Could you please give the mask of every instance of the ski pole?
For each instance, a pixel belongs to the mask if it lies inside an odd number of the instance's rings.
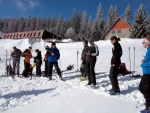
[[[129,51],[129,56],[130,68],[130,73],[131,71],[131,63],[130,52],[130,47],[128,47]]]
[[[5,58],[6,63],[5,74],[8,75],[7,64],[7,49],[6,51],[6,60]]]
[[[134,48],[134,73],[135,71],[135,46]]]
[[[78,74],[78,57],[79,51],[77,51],[77,76]]]

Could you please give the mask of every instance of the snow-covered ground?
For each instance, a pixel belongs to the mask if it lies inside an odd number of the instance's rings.
[[[39,43],[32,43],[27,40],[0,40],[0,59],[1,57],[0,66],[0,112],[7,113],[60,113],[139,113],[144,107],[145,100],[142,95],[138,90],[138,86],[141,78],[132,78],[127,75],[125,77],[121,76],[118,77],[121,94],[117,96],[109,96],[106,91],[111,88],[110,82],[108,76],[109,74],[112,45],[109,40],[107,41],[100,41],[96,42],[99,48],[99,54],[95,69],[96,73],[97,83],[97,89],[92,89],[86,86],[87,81],[81,82],[79,80],[79,73],[75,72],[77,68],[77,51],[79,51],[79,58],[80,58],[83,47],[82,42],[58,43],[57,46],[59,48],[61,55],[59,63],[61,70],[66,70],[66,67],[70,64],[75,64],[75,69],[71,71],[64,71],[63,76],[66,81],[64,82],[58,80],[55,72],[53,78],[56,78],[56,81],[51,81],[47,78],[44,77],[36,78],[35,77],[31,80],[28,78],[21,79],[16,77],[16,81],[13,81],[11,77],[4,76],[5,70],[5,51],[7,50],[9,54],[13,46],[15,46],[19,48],[23,51],[31,45],[33,48],[33,57],[35,54],[35,49],[41,49],[43,57],[45,53],[44,45],[51,45],[43,42]],[[135,69],[136,73],[142,74],[140,65],[144,55],[146,51],[142,46],[142,39],[122,39],[121,43],[123,50],[122,62],[125,62],[128,69],[130,68],[129,61],[129,51],[128,47],[130,47],[132,63],[132,71],[133,69],[134,48],[135,46],[135,63],[136,61]],[[23,69],[23,59],[22,57],[20,68],[21,66],[21,73]],[[41,69],[44,70],[44,62]],[[79,64],[82,62],[79,59]],[[35,74],[35,68],[34,71]]]

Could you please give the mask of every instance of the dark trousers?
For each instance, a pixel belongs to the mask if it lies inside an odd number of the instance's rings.
[[[96,59],[92,59],[94,60],[88,61],[86,63],[86,69],[88,77],[88,84],[91,84],[96,85],[96,79],[95,72],[94,68],[95,70]]]
[[[30,63],[24,62],[24,66],[25,70],[24,68],[22,75],[25,77],[27,77],[29,73],[30,69]]]
[[[86,64],[82,63],[80,69],[82,76],[83,77],[87,77],[87,73]]]
[[[111,66],[110,71],[109,77],[111,82],[112,88],[113,91],[116,92],[120,92],[120,89],[118,83],[118,79],[117,78],[119,66],[113,66],[115,67]]]
[[[45,75],[48,75],[48,68],[49,70],[48,65],[48,61],[45,61]]]
[[[61,72],[59,66],[58,67],[58,62],[49,62],[48,64],[49,70],[48,74],[51,79],[52,75],[52,71],[53,67],[53,64],[55,68],[57,72],[57,73],[59,76],[59,78],[62,78]]]
[[[143,95],[146,101],[146,108],[147,110],[149,106],[150,108],[150,74],[148,75],[146,75],[146,74],[142,76],[139,86],[139,90]]]
[[[41,76],[41,63],[42,62],[38,61],[36,63],[36,74],[37,76]]]

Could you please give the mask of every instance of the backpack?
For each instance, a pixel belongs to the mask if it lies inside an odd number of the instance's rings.
[[[67,68],[67,70],[71,70],[74,69],[74,64],[72,65],[70,64]]]
[[[125,63],[121,63],[119,69],[119,74],[123,74],[124,77],[126,74],[131,74],[131,71],[128,71],[126,67],[126,64]]]

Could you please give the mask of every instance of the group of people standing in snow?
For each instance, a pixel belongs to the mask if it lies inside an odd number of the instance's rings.
[[[95,66],[97,59],[96,57],[99,55],[99,51],[98,46],[94,43],[94,39],[92,38],[87,39],[89,40],[84,40],[83,43],[84,48],[83,48],[81,56],[82,64],[80,69],[82,74],[82,79],[88,79],[88,81],[87,85],[95,86],[96,85]],[[31,68],[30,59],[33,58],[34,58],[34,63],[36,63],[36,74],[37,76],[41,76],[41,72],[42,58],[41,51],[37,49],[34,51],[38,54],[34,57],[33,57],[31,52],[32,48],[31,46],[22,53],[18,48],[14,47],[13,48],[14,50],[11,55],[13,58],[13,74],[15,74],[15,71],[17,67],[17,71],[18,77],[20,73],[19,70],[20,58],[21,56],[24,57],[24,66],[25,68],[22,74],[25,77],[27,77],[29,73]],[[139,89],[142,94],[143,94],[146,101],[146,109],[142,112],[145,113],[150,113],[150,36],[147,36],[143,41],[142,43],[144,48],[147,48],[147,50],[146,54],[144,58],[141,62],[142,63],[141,66],[143,69],[143,75],[141,81],[139,85]],[[113,46],[112,51],[111,65],[110,70],[109,77],[112,87],[112,89],[110,89],[110,94],[113,95],[120,93],[120,89],[118,84],[118,80],[117,78],[118,72],[121,62],[121,57],[123,53],[122,52],[122,48],[119,42],[120,40],[120,38],[115,37],[117,36],[112,36],[110,39],[110,40],[114,47]],[[47,46],[45,47],[46,51],[45,58],[44,56],[45,68],[45,76],[48,76],[51,81],[52,79],[52,72],[53,66],[54,66],[60,79],[62,79],[62,76],[61,71],[58,64],[58,61],[60,57],[60,53],[57,47],[55,42],[52,42],[51,47]],[[88,44],[89,42],[90,46],[88,46]]]
[[[85,77],[88,76],[88,84],[86,85],[90,85],[95,86],[96,84],[96,78],[94,68],[95,68],[96,60],[97,58],[95,57],[99,55],[99,53],[98,46],[94,43],[94,39],[93,38],[89,38],[89,40],[87,41],[86,39],[83,43],[84,47],[84,48],[82,52],[81,58],[82,62],[81,68],[82,78],[83,80],[87,78]],[[112,50],[111,66],[110,71],[109,77],[112,85],[112,89],[110,90],[110,94],[112,94],[112,95],[120,92],[120,88],[119,87],[117,78],[118,72],[119,67],[120,67],[122,52],[122,48],[120,44],[119,45],[120,38],[115,37],[117,36],[112,36],[110,40],[111,42],[114,46]],[[90,43],[90,47],[88,46],[88,42],[89,42]],[[84,69],[84,74],[82,70]]]
[[[27,76],[32,75],[32,71],[35,64],[36,68],[36,76],[39,77],[41,76],[41,72],[42,58],[41,51],[38,49],[35,50],[36,55],[37,56],[33,57],[31,52],[32,48],[31,46],[23,52],[21,52],[21,50],[15,47],[13,47],[13,51],[11,55],[13,59],[13,76],[17,74],[19,78],[20,72],[20,67],[19,69],[20,62],[20,58],[23,57],[24,57],[24,69],[22,73],[23,78],[24,77],[29,77]],[[59,50],[57,49],[56,44],[55,42],[52,42],[51,47],[47,46],[45,47],[46,51],[45,58],[44,56],[45,66],[45,76],[48,76],[52,81],[52,70],[53,66],[54,66],[56,70],[58,75],[59,75],[60,79],[62,79],[62,77],[60,69],[58,65],[58,62],[57,61],[59,60],[60,56]],[[30,63],[31,58],[34,58],[34,65],[31,65],[31,61]],[[17,69],[17,73],[16,71]]]

